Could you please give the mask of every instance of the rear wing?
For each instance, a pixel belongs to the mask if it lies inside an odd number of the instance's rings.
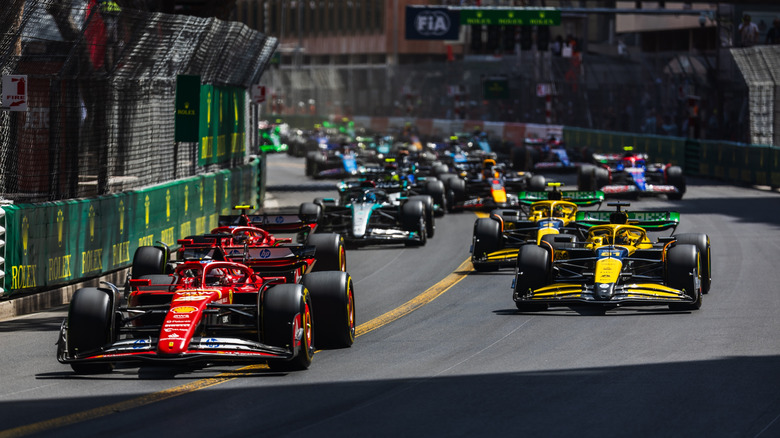
[[[340,182],[337,186],[338,192],[343,192],[354,189],[373,188],[377,188],[390,191],[399,191],[405,189],[408,185],[406,181],[402,180],[396,181],[378,181],[362,178],[364,179],[344,181]]]
[[[242,247],[224,248],[226,260],[244,264],[248,266],[258,273],[287,273],[292,271],[301,267],[306,268],[314,261],[315,246],[294,245],[289,246],[269,247]]]
[[[600,204],[605,200],[605,195],[603,191],[560,191],[561,196],[561,200],[568,201],[580,206],[584,206]],[[537,201],[548,200],[548,195],[551,191],[526,191],[520,193],[518,197],[520,203],[529,205]]]
[[[311,246],[297,245],[290,246],[268,247],[241,247],[225,248],[225,257],[231,261],[238,262],[246,262],[250,263],[257,262],[274,262],[295,260],[314,257],[314,253],[315,247]]]
[[[306,229],[310,229],[312,225],[316,224],[316,217],[312,217],[302,216],[298,214],[263,214],[261,215],[248,215],[249,224],[263,229],[267,231],[286,232],[297,232]]]
[[[232,208],[241,212],[239,214],[227,215],[218,215],[218,226],[253,226],[261,228],[267,231],[288,232],[295,232],[302,231],[306,229],[310,231],[316,223],[317,218],[311,218],[297,214],[275,214],[266,212],[261,214],[249,214],[249,211],[254,210],[254,206],[250,205],[237,205]]]
[[[628,211],[628,224],[636,225],[651,231],[660,231],[678,227],[680,214],[672,211]],[[615,212],[609,211],[578,211],[576,217],[576,223],[588,227],[610,223],[610,215]]]

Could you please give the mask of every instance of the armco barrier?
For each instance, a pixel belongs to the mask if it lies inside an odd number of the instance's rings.
[[[6,240],[4,295],[9,296],[23,292],[35,292],[100,276],[130,266],[135,251],[139,246],[152,245],[159,241],[172,246],[176,244],[177,239],[193,234],[204,233],[217,226],[219,214],[229,214],[235,204],[253,204],[257,199],[262,159],[256,159],[253,163],[233,169],[184,179],[144,189],[96,198],[36,204],[20,204],[5,206]]]

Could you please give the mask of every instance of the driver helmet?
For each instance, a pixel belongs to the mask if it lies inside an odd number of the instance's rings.
[[[627,156],[623,158],[622,163],[625,168],[633,167],[637,167],[636,166],[638,159],[634,156]]]
[[[220,284],[220,280],[224,277],[224,272],[220,269],[213,269],[206,275],[205,280],[205,286],[215,286]]]
[[[632,244],[633,239],[628,229],[621,229],[616,232],[615,239],[615,244],[621,245],[625,245]]]

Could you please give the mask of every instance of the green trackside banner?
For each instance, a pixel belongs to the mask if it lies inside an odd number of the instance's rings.
[[[219,214],[230,214],[234,205],[251,204],[257,199],[259,175],[262,162],[258,160],[251,164],[232,169],[172,182],[146,189],[96,198],[38,204],[21,204],[5,206],[6,250],[4,287],[8,296],[21,292],[33,292],[97,277],[131,265],[134,252],[139,246],[152,245],[159,241],[174,247],[178,239],[195,234],[203,234],[216,227]]]
[[[200,125],[199,129],[200,137],[198,164],[202,166],[227,161],[233,158],[243,157],[245,152],[245,114],[244,110],[245,98],[245,90],[237,87],[206,85],[201,86],[200,98],[201,102]]]
[[[201,100],[200,96],[201,88],[201,80],[199,75],[177,75],[175,103],[175,141],[180,142],[198,142],[200,138],[199,132],[200,120],[200,108]]]

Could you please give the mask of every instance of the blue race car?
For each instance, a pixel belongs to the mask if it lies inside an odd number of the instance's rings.
[[[329,142],[327,138],[321,138],[318,150],[307,153],[305,171],[306,175],[317,179],[324,178],[341,179],[353,177],[361,173],[362,167],[359,162],[358,156],[352,148],[345,144]]]
[[[670,200],[681,200],[686,190],[686,182],[681,168],[667,163],[649,163],[647,154],[634,153],[632,147],[625,147],[625,152],[621,154],[594,154],[593,158],[597,165],[583,165],[578,172],[578,189],[584,191],[601,190],[608,196],[626,196],[636,198],[642,195],[666,194]]]

